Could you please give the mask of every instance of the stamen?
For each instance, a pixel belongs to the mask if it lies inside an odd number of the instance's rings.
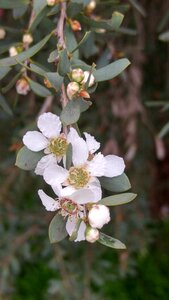
[[[57,156],[63,156],[66,152],[68,145],[68,144],[65,138],[61,136],[55,139],[52,139],[49,146],[49,151]]]
[[[82,168],[71,167],[69,171],[69,176],[68,178],[69,184],[73,186],[77,189],[83,188],[88,182],[89,180],[89,175],[85,168],[80,167]]]

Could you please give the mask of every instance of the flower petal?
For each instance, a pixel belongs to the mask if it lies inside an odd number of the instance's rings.
[[[37,152],[44,149],[48,146],[48,141],[43,135],[43,134],[37,131],[28,131],[23,137],[23,142],[26,147],[32,151]]]
[[[48,167],[47,167],[44,172],[43,176],[45,181],[50,185],[55,186],[56,184],[56,186],[64,182],[66,179],[68,175],[68,171],[65,169],[57,165],[53,165]]]
[[[68,218],[66,225],[66,229],[69,235],[71,236],[75,228],[77,222],[77,218],[74,216],[72,216]],[[76,241],[80,241],[85,240],[85,234],[86,224],[82,221],[79,227],[77,238],[75,241],[76,243]]]
[[[47,211],[56,211],[59,207],[58,201],[56,201],[52,198],[47,195],[47,194],[42,191],[44,190],[38,190],[38,194],[42,202],[42,203],[45,207]]]
[[[47,167],[48,167],[54,163],[54,164],[57,163],[57,159],[56,158],[53,154],[48,154],[50,155],[45,155],[45,156],[41,158],[37,165],[35,169],[35,174],[38,175],[43,175],[44,172]]]
[[[58,186],[54,185],[56,186],[51,186],[55,194],[59,197],[61,197],[61,194],[62,188],[61,184],[56,185]]]
[[[78,204],[84,204],[94,202],[96,201],[92,201],[95,199],[95,196],[93,192],[89,189],[81,189],[77,191],[70,195],[69,194],[69,198]]]
[[[48,138],[54,138],[59,136],[61,129],[61,125],[60,118],[56,115],[49,112],[47,113],[43,113],[38,119],[37,125],[41,132]]]
[[[85,236],[86,224],[82,221],[79,228],[77,238],[75,241],[75,242],[79,242],[80,241],[85,240]]]
[[[85,136],[88,149],[91,154],[95,153],[100,147],[100,143],[96,141],[96,139],[91,135],[85,132],[84,133]]]
[[[88,189],[89,189],[93,192],[94,196],[93,201],[90,202],[97,202],[101,200],[102,198],[102,191],[101,187],[100,182],[97,178],[93,178],[92,180],[93,181],[88,184]]]
[[[125,164],[123,158],[120,157],[115,155],[107,155],[109,156],[105,156],[105,160],[106,164],[105,165],[105,169],[104,176],[108,177],[112,177],[121,175],[124,171],[125,167]]]
[[[69,132],[67,136],[67,139],[69,143],[73,143],[75,139],[79,138],[79,134],[78,133],[75,129],[71,127]]]
[[[80,166],[85,164],[88,158],[89,153],[88,150],[86,142],[82,139],[84,138],[77,137],[72,143],[72,161],[74,166]]]
[[[97,176],[99,177],[104,175],[105,168],[105,164],[106,164],[104,156],[99,152],[100,153],[96,154],[92,160],[88,162],[88,166],[87,168],[92,176]]]
[[[71,186],[68,186],[64,188],[61,190],[61,197],[66,197],[73,194],[76,190],[75,188]]]

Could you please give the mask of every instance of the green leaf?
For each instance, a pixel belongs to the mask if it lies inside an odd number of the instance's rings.
[[[169,30],[165,32],[164,32],[159,35],[159,40],[165,42],[169,42]]]
[[[59,90],[63,82],[63,77],[62,77],[56,72],[47,72],[45,75],[46,78],[48,79],[54,89],[55,88],[57,90]]]
[[[68,57],[67,50],[65,49],[61,51],[59,55],[58,71],[58,72],[61,76],[65,76],[66,74],[70,72],[70,61]]]
[[[13,113],[11,109],[5,99],[3,95],[1,93],[0,95],[0,106],[4,111],[10,115],[13,115]]]
[[[48,58],[48,62],[50,63],[55,62],[58,56],[58,52],[59,51],[55,50],[51,52]]]
[[[3,66],[12,66],[17,64],[17,60],[22,62],[27,59],[35,55],[40,49],[44,47],[44,46],[50,38],[53,33],[53,30],[51,33],[44,38],[39,42],[33,46],[29,48],[29,49],[19,54],[14,57],[10,57],[6,58],[0,60],[0,67]]]
[[[31,88],[34,93],[41,97],[47,97],[51,95],[51,92],[46,88],[40,84],[34,81],[29,78],[28,77],[28,81]]]
[[[46,71],[47,70],[43,69],[37,65],[32,63],[30,65],[31,70],[37,74],[41,75],[41,76],[45,77]]]
[[[64,239],[68,235],[66,230],[65,228],[66,224],[66,220],[64,219],[63,218],[60,214],[56,214],[52,220],[51,221],[49,227],[49,231],[48,231],[50,243],[54,243],[59,242]]]
[[[93,73],[94,76],[96,81],[97,82],[109,80],[115,77],[121,73],[130,63],[128,59],[124,58],[122,58],[104,67],[97,70],[94,70]]]
[[[115,192],[124,192],[130,189],[131,187],[130,181],[129,180],[125,173],[122,174],[122,175],[115,177],[112,178],[104,177],[99,178],[100,182],[102,187],[110,191]]]
[[[35,169],[36,166],[38,162],[44,155],[44,153],[42,151],[38,152],[34,152],[30,150],[25,146],[23,146],[19,151],[16,158],[16,162],[15,165],[20,168],[24,170],[31,170]]]
[[[70,60],[72,69],[77,68],[81,68],[82,70],[86,70],[90,71],[91,70],[91,66],[89,65],[88,65],[81,60],[74,58],[73,58]]]
[[[66,153],[66,169],[69,170],[72,164],[72,147],[71,143],[69,143]]]
[[[32,23],[31,24],[30,29],[29,27],[29,31],[32,31],[30,32],[34,31],[41,21],[45,19],[44,18],[47,14],[49,10],[49,8],[47,7],[43,7],[36,15]]]
[[[130,202],[136,198],[137,194],[131,193],[124,193],[116,195],[115,195],[104,198],[98,202],[100,203],[98,204],[102,204],[108,206],[113,206],[125,204]]]
[[[69,18],[74,18],[74,16],[75,16],[82,11],[83,7],[83,4],[78,3],[80,4],[74,3],[69,3],[67,7],[67,14]]]
[[[80,104],[79,106],[78,101],[72,100],[73,101],[69,101],[68,103],[63,109],[60,116],[61,121],[66,125],[70,125],[77,122],[80,116]]]
[[[78,101],[78,103],[80,107],[80,111],[81,113],[86,111],[92,104],[92,102],[88,100],[87,101],[80,98],[76,100],[73,101]]]
[[[146,15],[147,15],[145,10],[143,6],[136,0],[129,0],[129,1],[136,10],[144,17],[146,17]]]
[[[100,234],[98,242],[101,243],[101,244],[111,248],[118,249],[126,249],[125,243],[124,245],[121,241],[120,241],[103,233],[101,231]]]
[[[13,9],[13,15],[14,19],[18,19],[22,17],[26,12],[28,8],[28,5],[23,5],[23,6],[16,8]]]
[[[16,82],[19,78],[20,77],[22,72],[21,71],[17,73],[6,86],[2,88],[2,92],[5,93],[6,93],[14,86]]]
[[[29,0],[0,0],[0,8],[5,9],[11,9],[18,8],[29,3]]]
[[[77,51],[74,52],[73,55],[74,58],[78,58],[79,56],[79,52],[77,46],[78,46],[76,38],[75,39],[75,35],[74,33],[69,25],[66,25],[65,27],[65,31],[64,31],[66,46],[69,52],[72,52],[73,50],[73,49],[77,48]]]
[[[124,15],[119,12],[115,12],[112,14],[112,18],[108,20],[101,20],[97,21],[88,17],[84,16],[86,15],[81,14],[77,19],[81,22],[91,27],[91,28],[104,29],[112,31],[112,30],[115,31],[119,28],[123,20],[124,16]]]
[[[45,0],[34,0],[33,3],[33,11],[36,13],[34,14],[38,14],[46,5],[47,7],[47,1]]]
[[[74,53],[81,45],[85,43],[89,36],[91,32],[89,31],[87,31],[79,43],[71,52],[72,53]]]
[[[11,69],[10,67],[0,67],[0,80],[6,76]]]
[[[158,135],[161,139],[162,138],[169,132],[169,122],[167,122],[163,128],[161,130]]]

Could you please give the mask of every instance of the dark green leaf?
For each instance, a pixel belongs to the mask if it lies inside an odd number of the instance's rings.
[[[45,0],[34,0],[33,3],[33,11],[34,11],[36,15],[47,5],[47,1]]]
[[[47,97],[51,95],[51,92],[46,88],[40,84],[34,81],[29,78],[29,80],[28,78],[29,84],[31,88],[34,93],[41,97]]]
[[[28,5],[23,5],[23,6],[16,8],[13,9],[13,15],[14,19],[17,19],[22,17],[26,12],[28,8]]]
[[[128,178],[124,172],[122,175],[115,177],[111,178],[105,177],[101,177],[100,180],[101,186],[106,189],[113,192],[124,192],[130,189],[131,187],[131,185]]]
[[[89,36],[91,32],[89,31],[87,31],[79,43],[71,52],[73,53],[84,43],[85,43]]]
[[[115,77],[121,73],[130,63],[128,59],[124,58],[122,58],[100,69],[92,71],[96,81],[97,82],[109,80]]]
[[[74,51],[72,50],[76,48],[78,44],[77,45],[77,41],[75,37],[74,33],[69,25],[65,26],[65,31],[64,31],[66,46],[69,52],[70,52]],[[79,56],[79,52],[77,47],[77,50],[73,53],[73,57],[76,58],[80,57]]]
[[[43,69],[37,65],[32,63],[31,62],[30,67],[32,70],[34,72],[44,77],[45,77],[46,71],[47,70]]]
[[[0,0],[0,8],[5,9],[11,9],[18,8],[29,3],[29,0]]]
[[[7,102],[2,94],[0,94],[0,106],[4,111],[10,115],[13,115],[13,113]]]
[[[59,55],[58,73],[62,76],[64,76],[68,73],[70,72],[70,61],[68,57],[67,50],[65,49],[61,51]]]
[[[34,31],[41,21],[45,19],[44,18],[47,14],[49,10],[49,8],[47,7],[42,7],[44,8],[40,10],[36,15],[29,29],[29,31]]]
[[[67,14],[69,18],[72,18],[82,11],[83,8],[83,4],[73,3],[69,3],[67,9]]]
[[[38,152],[33,152],[30,150],[25,146],[21,148],[18,153],[17,156],[15,165],[20,168],[24,170],[31,170],[35,169],[36,166],[38,162],[44,155],[44,153],[42,151]]]
[[[11,69],[10,67],[0,67],[0,80],[6,76]]]
[[[66,220],[59,214],[56,214],[52,220],[51,221],[49,227],[49,232],[48,230],[50,243],[54,243],[59,242],[64,239],[68,235],[66,230],[65,228],[66,224]]]
[[[9,82],[6,86],[2,88],[2,92],[5,93],[6,93],[14,86],[16,82],[19,78],[20,77],[22,72],[21,71],[19,72],[13,77],[11,81],[9,81]]]
[[[107,206],[113,206],[125,204],[129,202],[130,202],[136,198],[137,194],[131,193],[124,193],[116,195],[115,195],[104,198],[103,199],[99,201],[99,203]]]
[[[0,67],[3,66],[10,66],[15,65],[17,64],[17,60],[22,62],[27,59],[31,57],[37,53],[47,42],[50,38],[53,32],[53,30],[51,33],[44,38],[39,42],[38,43],[31,47],[27,50],[19,54],[14,57],[10,57],[6,58],[0,60]]]
[[[101,232],[100,231],[100,236],[98,242],[108,247],[116,249],[126,249],[126,248],[125,244],[124,244],[120,241],[103,233]]]

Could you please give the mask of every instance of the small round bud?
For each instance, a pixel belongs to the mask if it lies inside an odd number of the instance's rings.
[[[25,33],[23,36],[23,40],[22,38],[23,43],[28,45],[32,43],[33,42],[33,38],[31,34],[29,33]]]
[[[95,228],[92,228],[88,226],[86,229],[85,233],[85,237],[88,242],[92,243],[96,242],[99,238],[99,230]]]
[[[81,29],[81,25],[79,21],[76,20],[72,20],[68,22],[70,22],[70,25],[73,31],[81,31],[82,27]]]
[[[16,56],[18,53],[17,49],[15,49],[17,48],[13,46],[9,48],[9,53],[10,57]]]
[[[5,38],[6,35],[6,31],[2,28],[0,28],[0,40]]]
[[[54,6],[56,1],[54,0],[47,0],[47,5],[50,6]]]
[[[91,227],[101,229],[105,223],[106,225],[110,220],[110,213],[109,208],[104,205],[96,204],[94,205],[93,205],[91,210],[89,211],[88,218],[89,222],[91,226]]]
[[[71,73],[71,77],[73,81],[75,81],[79,83],[84,79],[84,71],[82,69],[78,68],[77,69],[73,69]]]
[[[87,83],[89,77],[90,75],[90,81],[89,79],[88,87],[89,87],[93,86],[95,82],[95,79],[92,73],[91,76],[89,71],[85,71],[84,74],[84,78],[82,82],[83,84]]]
[[[16,83],[16,89],[17,93],[23,95],[27,95],[30,90],[29,84],[27,80],[24,78],[19,79]]]
[[[71,100],[78,94],[80,87],[78,83],[76,82],[70,82],[67,87],[67,94],[70,100]]]
[[[87,14],[91,14],[96,7],[96,0],[92,0],[92,2],[91,0],[87,6],[86,6],[85,10]]]

